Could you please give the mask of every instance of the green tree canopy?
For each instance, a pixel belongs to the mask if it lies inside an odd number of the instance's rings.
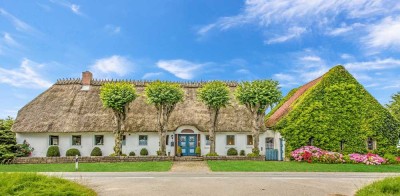
[[[394,117],[398,120],[400,121],[400,92],[395,93],[397,94],[392,95],[392,99],[389,104],[386,105],[389,110]]]
[[[131,83],[121,82],[114,82],[116,83],[109,82],[111,83],[106,83],[101,86],[100,93],[100,97],[102,101],[104,107],[113,109],[114,110],[118,112],[124,112],[124,110],[127,105],[128,104],[136,99],[138,95],[136,94],[136,90],[132,84]]]
[[[106,83],[101,86],[100,91],[100,97],[102,101],[104,107],[112,109],[117,123],[117,128],[114,132],[115,142],[114,151],[117,156],[120,156],[122,153],[122,141],[123,135],[125,131],[125,126],[124,126],[129,103],[133,102],[137,97],[136,90],[133,84],[125,82],[109,82],[111,83]]]
[[[160,138],[160,151],[162,155],[166,155],[166,129],[168,124],[169,118],[174,109],[179,102],[183,101],[184,93],[182,88],[179,84],[168,82],[154,81],[154,82],[147,84],[145,90],[145,94],[148,103],[154,105],[157,111],[157,121],[159,126],[159,130],[158,130]]]
[[[239,84],[236,90],[235,95],[240,104],[245,105],[248,110],[252,115],[252,123],[253,145],[254,145],[253,152],[258,155],[259,153],[259,132],[265,128],[264,119],[266,110],[281,99],[282,95],[279,86],[279,82],[272,80],[257,80],[250,82],[243,82]]]
[[[200,101],[201,101],[207,106],[210,113],[211,127],[209,131],[210,135],[210,153],[215,153],[215,132],[217,128],[218,120],[218,116],[220,109],[220,108],[225,107],[229,104],[230,96],[229,98],[230,91],[226,84],[224,82],[218,81],[214,81],[207,83],[203,86],[197,90],[197,96]]]

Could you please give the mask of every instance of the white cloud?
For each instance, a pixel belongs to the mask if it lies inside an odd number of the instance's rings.
[[[46,80],[38,73],[38,69],[39,69],[45,66],[43,64],[39,64],[35,62],[28,59],[24,59],[18,69],[8,69],[2,68],[0,65],[0,83],[3,83],[11,85],[11,86],[27,88],[46,88],[51,87],[52,83]]]
[[[97,74],[101,76],[104,74],[110,74],[114,73],[120,76],[126,75],[129,71],[130,72],[133,67],[134,63],[129,60],[128,58],[116,55],[96,60],[94,64],[90,66],[95,75]]]
[[[245,69],[240,69],[235,71],[237,72],[235,73],[242,74],[250,74],[251,72],[249,70]]]
[[[60,5],[69,9],[75,14],[78,15],[83,15],[83,14],[80,10],[80,6],[76,4],[74,4],[68,1],[64,0],[50,0],[50,2]]]
[[[367,70],[384,70],[391,69],[400,68],[400,59],[387,58],[385,59],[379,59],[372,61],[358,62],[354,62],[345,64],[345,67],[350,70],[360,71]]]
[[[27,32],[33,33],[37,31],[32,27],[18,18],[13,15],[9,13],[5,10],[1,8],[0,9],[0,15],[1,15],[8,19],[14,26],[18,31]]]
[[[392,48],[400,48],[400,16],[396,17],[387,17],[385,18],[380,22],[376,24],[372,25],[368,28],[368,35],[363,38],[363,40],[366,44],[368,46],[372,48],[384,48],[382,49],[394,47]]]
[[[320,62],[322,61],[320,57],[319,56],[311,55],[309,56],[305,56],[300,58],[301,61],[307,61]]]
[[[14,47],[18,47],[21,45],[16,41],[15,41],[13,37],[8,33],[6,33],[8,32],[4,33],[3,38],[4,43],[8,45],[9,46]]]
[[[157,62],[157,66],[160,68],[165,70],[173,74],[177,77],[183,79],[193,79],[195,75],[195,74],[198,70],[206,64],[200,64],[181,59],[176,59],[174,60],[161,60]]]
[[[269,39],[264,42],[267,44],[271,44],[285,42],[292,39],[299,37],[305,32],[306,32],[306,29],[301,27],[291,27],[288,31],[288,33],[284,35]]]
[[[341,58],[346,60],[347,59],[355,58],[351,55],[346,53],[340,55]]]
[[[142,79],[146,79],[155,78],[158,76],[162,75],[162,72],[149,72],[151,73],[147,73],[143,75]]]
[[[330,1],[320,0],[246,0],[244,6],[237,15],[221,17],[212,23],[205,25],[197,31],[198,36],[203,36],[212,31],[218,30],[223,31],[237,27],[242,27],[246,25],[257,25],[266,36],[278,34],[276,38],[270,40],[270,43],[277,43],[289,40],[294,37],[289,37],[291,28],[300,27],[312,31],[316,30],[332,36],[342,35],[357,29],[364,29],[370,24],[374,23],[383,17],[395,14],[400,10],[400,2],[395,0],[377,0],[373,1],[369,0],[359,0],[355,1],[343,0],[332,0]],[[347,24],[338,25],[339,21],[347,20]],[[296,36],[298,37],[305,31],[302,31]]]

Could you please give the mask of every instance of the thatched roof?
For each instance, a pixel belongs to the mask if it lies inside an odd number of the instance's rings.
[[[295,93],[286,99],[286,101],[269,117],[266,122],[266,126],[268,127],[272,127],[281,119],[287,114],[289,113],[292,108],[292,103],[293,103],[297,100],[308,90],[319,82],[322,78],[322,76],[304,85],[297,89]]]
[[[12,129],[15,132],[110,132],[114,130],[116,125],[112,111],[103,107],[99,94],[101,85],[110,81],[102,80],[91,80],[91,85],[88,91],[82,90],[82,79],[64,79],[58,81],[52,86],[25,106],[19,111],[14,125]],[[197,100],[196,91],[205,82],[185,82],[181,84],[184,89],[185,93],[184,101],[178,104],[171,116],[170,121],[167,129],[173,131],[178,127],[184,125],[192,125],[196,127],[201,131],[208,131],[210,124],[208,111],[205,105]],[[140,96],[133,102],[129,106],[129,111],[127,117],[126,130],[130,132],[157,132],[156,113],[154,106],[147,104],[144,97]],[[238,105],[233,96],[233,92],[238,83],[233,82],[226,82],[232,92],[231,105],[221,110],[220,119],[218,126],[218,131],[241,132],[246,132],[251,130],[249,114],[245,107]],[[144,86],[150,81],[140,81],[122,80],[134,84],[138,93],[143,94]]]

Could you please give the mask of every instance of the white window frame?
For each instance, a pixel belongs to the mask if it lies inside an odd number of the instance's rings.
[[[60,144],[60,139],[59,135],[49,135],[49,143],[48,141],[49,146],[59,146]],[[53,144],[52,139],[52,137],[57,137],[57,144]]]
[[[94,139],[93,137],[94,141],[94,145],[97,146],[104,146],[104,142],[105,144],[104,139],[105,138],[104,135],[94,135]],[[102,140],[103,139],[101,144],[97,144],[96,141],[96,136],[102,136]]]
[[[82,144],[82,136],[80,135],[72,135],[71,138],[71,145],[74,146],[81,146]],[[73,138],[75,137],[80,137],[80,144],[79,145],[75,144],[74,143],[74,139]]]

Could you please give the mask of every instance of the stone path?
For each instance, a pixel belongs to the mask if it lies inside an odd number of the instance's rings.
[[[183,161],[181,162],[173,162],[173,165],[170,171],[173,172],[185,172],[202,173],[206,173],[211,172],[208,166],[208,164],[204,161],[193,161],[191,162],[187,161]]]

